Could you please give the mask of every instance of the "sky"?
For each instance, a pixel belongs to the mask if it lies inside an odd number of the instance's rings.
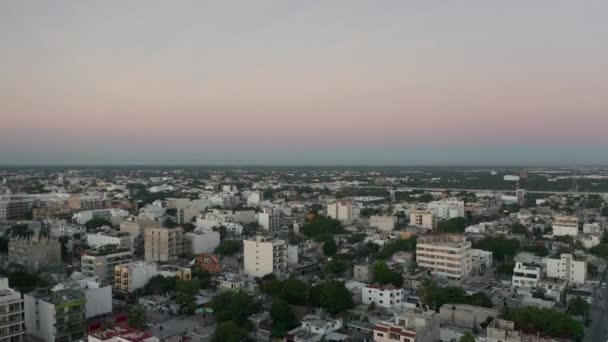
[[[405,1],[312,0],[176,1],[137,0],[69,1],[0,0],[0,164],[422,164],[426,165],[507,164],[608,164],[608,1],[521,0]]]

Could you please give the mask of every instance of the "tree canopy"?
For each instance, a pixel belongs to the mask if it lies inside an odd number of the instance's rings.
[[[220,255],[222,256],[227,255],[231,255],[240,252],[242,249],[242,245],[243,245],[241,240],[225,240],[220,243],[220,245],[215,249],[215,253]]]
[[[464,289],[456,286],[448,286],[444,287],[438,286],[431,281],[425,281],[419,288],[419,295],[423,303],[429,306],[434,307],[436,311],[439,311],[440,307],[445,304],[467,304],[485,307],[492,307],[493,305],[491,299],[486,294],[479,292],[469,296]]]
[[[244,325],[248,317],[251,315],[259,312],[261,308],[260,304],[254,300],[251,296],[241,291],[236,292],[226,291],[213,298],[210,305],[214,312],[214,316],[218,322],[232,321],[238,325]]]
[[[336,234],[344,232],[339,221],[325,216],[317,215],[311,220],[307,223],[301,227],[300,232],[304,235],[308,237],[316,237],[322,235],[331,235]]]
[[[296,327],[297,323],[289,305],[286,301],[280,298],[275,298],[272,303],[270,310],[270,314],[272,321],[272,335],[275,336],[280,337],[284,336],[286,332]]]
[[[334,239],[332,238],[328,238],[324,243],[322,247],[323,252],[325,256],[331,256],[335,255],[338,249],[337,245]]]
[[[528,307],[515,308],[505,307],[503,310],[503,317],[514,322],[517,328],[525,332],[534,333],[539,333],[553,337],[557,337],[578,340],[582,339],[584,330],[583,325],[568,314],[549,308],[541,308],[528,306]]]
[[[384,285],[390,283],[397,287],[401,287],[403,283],[403,278],[400,273],[395,272],[389,269],[388,265],[383,261],[377,261],[373,266],[373,275],[374,281]]]
[[[382,248],[375,256],[379,259],[388,259],[394,254],[401,251],[415,251],[416,247],[416,238],[406,239],[399,239],[393,242],[386,244]]]
[[[439,222],[435,230],[441,233],[464,233],[467,223],[466,219],[462,217],[458,217]]]
[[[518,241],[499,236],[500,237],[487,237],[475,243],[474,243],[473,247],[479,249],[493,252],[493,259],[499,261],[503,261],[512,259],[519,249],[520,245]]]

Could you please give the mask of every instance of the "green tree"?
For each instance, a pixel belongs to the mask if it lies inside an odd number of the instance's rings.
[[[249,295],[241,291],[235,292],[227,291],[219,294],[211,301],[210,305],[214,312],[214,316],[218,322],[230,321],[230,320],[239,325],[244,325],[246,322],[249,316],[260,311],[261,306]]]
[[[578,296],[568,301],[567,313],[571,314],[571,315],[583,317],[584,319],[588,319],[591,306],[588,302],[579,296]]]
[[[349,263],[337,257],[334,257],[334,258],[326,263],[326,269],[330,272],[336,274],[342,273],[348,269],[350,265]]]
[[[139,329],[144,329],[146,324],[146,322],[145,311],[138,305],[133,308],[133,309],[129,311],[128,318],[128,323],[131,327]]]
[[[177,223],[171,218],[169,217],[164,220],[163,225],[168,228],[173,228],[177,227]]]
[[[473,334],[470,332],[468,331],[464,333],[459,340],[459,342],[475,342],[475,338]]]
[[[325,256],[332,256],[336,254],[338,248],[334,239],[332,238],[330,238],[326,240],[322,247],[323,251]]]
[[[215,253],[220,255],[222,256],[227,255],[231,255],[240,252],[242,249],[242,241],[240,240],[225,240],[220,243],[220,245],[215,249]]]
[[[101,227],[103,226],[107,226],[112,227],[112,223],[108,220],[103,218],[93,218],[85,223],[85,224],[87,231],[91,231]]]
[[[319,215],[317,215],[311,220],[309,222],[302,226],[300,230],[302,234],[308,237],[316,237],[322,235],[331,235],[336,234],[344,232],[339,221],[334,219]]]
[[[238,325],[231,321],[223,321],[218,324],[212,337],[211,342],[241,342],[247,337],[248,333]]]
[[[165,277],[161,275],[156,276],[152,277],[140,292],[144,295],[161,295],[175,291],[177,282],[177,277]]]
[[[436,228],[436,232],[447,233],[464,233],[467,223],[465,218],[460,217],[456,217],[451,219],[439,222]]]
[[[511,262],[499,262],[496,267],[496,271],[495,271],[497,275],[509,276],[509,277],[513,275],[513,271],[515,264]]]
[[[529,232],[526,226],[518,222],[511,225],[510,229],[511,233],[516,234],[526,234]]]
[[[275,336],[280,337],[284,336],[286,332],[292,329],[297,325],[293,314],[290,308],[288,303],[284,300],[279,298],[275,298],[271,304],[270,315],[272,319],[272,335]]]
[[[390,283],[397,287],[401,287],[403,283],[403,278],[400,274],[389,269],[387,265],[384,261],[377,261],[373,266],[373,275],[374,281],[384,285]]]
[[[559,338],[572,339],[578,341],[582,340],[584,329],[582,324],[567,313],[560,312],[554,309],[533,307],[528,306],[515,308],[507,307],[503,308],[503,318],[514,322],[517,329],[525,331],[533,331],[541,334]]]
[[[394,254],[401,251],[415,251],[416,247],[416,238],[412,238],[410,239],[400,239],[393,242],[387,244],[383,246],[381,250],[377,253],[376,257],[379,259],[388,259]]]
[[[177,280],[176,287],[176,302],[180,307],[180,312],[184,314],[193,315],[196,309],[196,296],[198,293],[200,288],[200,284],[198,280]]]
[[[309,293],[308,285],[300,280],[293,277],[289,277],[283,284],[281,292],[281,297],[289,303],[295,305],[305,305],[308,301],[308,291]]]
[[[352,305],[352,299],[350,291],[344,287],[342,283],[335,281],[329,281],[324,283],[322,289],[320,299],[321,308],[322,307],[332,314],[337,314],[345,310],[350,308]]]
[[[520,245],[517,240],[512,240],[501,236],[499,237],[487,237],[479,241],[474,244],[474,248],[480,249],[493,252],[493,259],[499,261],[504,261],[512,259],[519,249]]]

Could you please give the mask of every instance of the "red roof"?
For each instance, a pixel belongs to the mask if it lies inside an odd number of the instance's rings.
[[[110,329],[96,332],[91,335],[96,338],[104,341],[109,340],[115,337],[119,337],[128,341],[133,342],[142,342],[149,338],[153,336],[150,332],[144,331],[139,330],[128,326],[117,326]]]

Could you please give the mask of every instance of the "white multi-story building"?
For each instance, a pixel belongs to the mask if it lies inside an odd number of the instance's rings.
[[[479,249],[471,249],[471,257],[474,267],[478,269],[482,267],[484,267],[488,268],[492,267],[493,261],[493,253],[490,251],[486,251]]]
[[[190,252],[195,255],[206,253],[213,253],[220,244],[220,233],[216,231],[209,229],[198,229],[193,232],[191,232],[184,234],[184,248],[190,247],[189,251],[184,252]]]
[[[129,263],[115,266],[114,273],[115,278],[114,281],[114,290],[120,292],[127,293],[131,293],[136,290],[145,286],[151,278],[157,275],[157,263],[137,261]]]
[[[520,179],[521,178],[517,175],[504,175],[503,180],[506,181],[518,182]]]
[[[90,247],[95,248],[99,248],[105,246],[111,245],[115,245],[121,248],[127,249],[133,251],[134,243],[133,238],[130,234],[113,231],[105,233],[103,232],[91,233],[87,234],[87,243]]]
[[[387,216],[374,215],[370,216],[370,226],[378,229],[382,231],[393,231],[397,222],[397,217],[393,216]]]
[[[546,258],[547,270],[547,277],[562,279],[575,284],[584,284],[586,280],[587,270],[587,263],[584,261],[576,261],[572,254],[561,254],[560,259]]]
[[[520,262],[516,262],[513,272],[512,281],[512,286],[516,288],[536,288],[541,278],[542,272],[541,267],[537,265]]]
[[[76,289],[67,289],[52,291],[48,289],[40,289],[24,295],[25,317],[25,325],[27,333],[47,342],[66,341],[66,342],[79,341],[85,336],[86,318],[86,299],[83,291]]]
[[[347,222],[358,219],[358,211],[354,209],[352,201],[338,201],[333,203],[328,204],[327,209],[327,216],[336,220]]]
[[[59,238],[64,236],[71,237],[76,234],[86,234],[86,227],[81,225],[73,224],[69,223],[65,220],[50,220],[45,222],[49,225],[50,234],[52,238]]]
[[[553,222],[552,227],[554,236],[574,236],[574,237],[578,235],[578,231],[579,223],[578,218],[573,216],[557,216],[553,218]]]
[[[432,230],[435,228],[437,219],[435,211],[431,210],[411,210],[410,213],[410,225],[425,229]]]
[[[54,292],[59,292],[65,290],[75,290],[83,292],[85,297],[85,315],[87,319],[98,316],[107,314],[112,312],[112,286],[108,285],[103,286],[99,283],[91,279],[71,279],[69,281],[57,284],[50,290]]]
[[[343,325],[342,319],[330,319],[312,315],[307,315],[302,318],[300,326],[286,333],[293,338],[293,341],[302,341],[309,342],[323,341],[326,335],[341,329]]]
[[[258,223],[264,230],[268,230],[273,231],[282,229],[283,218],[282,211],[275,209],[264,208],[262,212],[258,213]]]
[[[122,220],[126,219],[129,215],[128,211],[120,209],[98,209],[94,210],[88,210],[79,212],[73,215],[73,220],[77,223],[82,225],[92,219],[105,219],[116,225],[120,223]]]
[[[243,240],[244,248],[244,273],[251,277],[262,277],[265,275],[273,273],[284,273],[287,269],[287,244],[285,240],[274,239],[266,237],[258,236],[254,239],[248,240]]]
[[[362,288],[362,303],[366,305],[373,303],[378,306],[389,309],[400,309],[403,307],[404,295],[403,289],[397,288],[391,284],[383,286],[368,285]]]
[[[469,278],[473,270],[473,263],[471,259],[471,242],[466,240],[463,235],[455,234],[446,234],[442,235],[432,235],[420,237],[417,242],[416,255],[416,259],[418,266],[430,270],[435,277],[447,279],[455,281],[461,281]]]
[[[130,250],[113,248],[102,248],[100,249],[86,251],[85,253],[81,258],[81,272],[85,277],[95,279],[103,284],[113,284],[114,280],[114,268],[118,265],[128,263],[132,261],[132,253]]]
[[[0,280],[0,311],[2,318],[0,321],[0,341],[5,342],[17,342],[22,341],[25,332],[24,319],[24,305],[20,293],[10,288],[8,282],[7,278],[2,277]]]
[[[459,200],[455,199],[445,199],[447,200],[435,201],[429,202],[427,209],[435,211],[437,218],[446,220],[458,217],[464,217],[464,201]]]

